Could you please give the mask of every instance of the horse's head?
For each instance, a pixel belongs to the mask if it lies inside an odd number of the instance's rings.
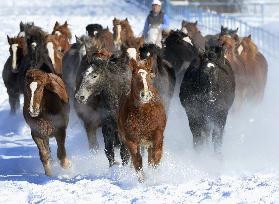
[[[86,29],[88,36],[93,37],[95,37],[99,32],[103,30],[103,29],[102,25],[98,24],[88,24],[86,27]]]
[[[199,32],[199,30],[197,26],[198,22],[199,21],[193,22],[195,23],[183,20],[182,23],[181,31],[193,38],[194,35]]]
[[[251,35],[250,35],[246,37],[243,37],[241,41],[240,41],[238,46],[237,47],[237,54],[241,56],[246,57],[250,59],[253,59],[258,51],[258,49],[254,42],[252,40]]]
[[[113,21],[113,39],[115,44],[117,45],[121,45],[123,42],[124,41],[134,36],[134,35],[128,20],[127,17],[125,20],[121,20],[114,18]]]
[[[226,36],[235,37],[233,38],[238,37],[237,32],[238,32],[238,28],[234,29],[236,30],[230,29],[227,27],[221,26],[221,29],[220,36]]]
[[[24,23],[21,21],[20,24],[20,31],[18,35],[18,37],[25,37],[25,32],[30,29],[34,26],[34,22],[30,22]]]
[[[56,72],[56,74],[61,74],[62,62],[63,57],[64,53],[64,51],[60,43],[59,36],[55,35],[47,35],[46,40],[46,50],[47,48],[49,58],[50,58]]]
[[[236,49],[238,42],[236,39],[226,35],[222,36],[220,36],[219,41],[220,43],[224,44],[225,48],[226,48],[225,51],[225,56],[226,58],[230,58],[232,59],[236,54]]]
[[[207,59],[212,61],[216,60],[223,59],[225,56],[225,52],[226,48],[224,44],[222,42],[218,41],[215,42],[210,44],[206,44],[205,49],[205,53],[204,53]]]
[[[68,97],[65,86],[61,78],[54,74],[50,73],[46,73],[40,70],[37,69],[27,70],[26,78],[25,78],[27,93],[27,99],[29,102],[29,108],[28,106],[30,116],[33,117],[38,117],[42,109],[42,102],[44,93],[44,89],[45,89],[52,92],[57,94],[57,96],[65,103],[69,102],[68,101]]]
[[[66,20],[65,23],[61,25],[56,21],[55,26],[54,26],[52,34],[55,35],[61,36],[62,34],[65,37],[70,41],[72,37],[72,35],[68,25],[69,25]]]
[[[18,68],[21,61],[24,55],[25,56],[27,53],[27,49],[24,37],[17,37],[11,38],[8,36],[7,35],[7,39],[10,47],[9,48],[10,55],[12,58],[12,70],[10,70],[14,73],[16,73],[18,72]]]
[[[85,70],[82,74],[82,79],[80,84],[76,91],[75,97],[78,102],[81,103],[86,103],[91,95],[96,95],[100,94],[106,85],[107,82],[106,79],[107,70],[106,67],[108,63],[108,60],[100,59],[99,57],[97,58],[93,58],[90,63],[85,63],[80,66],[85,66],[84,70]]]
[[[153,68],[153,59],[152,57],[148,57],[148,58],[143,60],[137,61],[136,52],[137,51],[133,48],[129,48],[127,51],[130,59],[130,65],[132,72],[132,82],[131,80],[132,85],[131,89],[132,93],[140,102],[144,103],[148,103],[153,97],[155,93],[152,92],[154,92],[153,83],[153,77],[154,75],[152,74]]]

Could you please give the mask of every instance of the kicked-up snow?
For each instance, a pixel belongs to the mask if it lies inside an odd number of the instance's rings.
[[[81,123],[72,110],[70,122],[67,132],[66,149],[73,166],[67,170],[62,170],[56,157],[56,142],[51,139],[53,177],[45,176],[39,157],[37,148],[31,137],[29,127],[25,124],[22,114],[22,109],[15,117],[9,116],[8,96],[2,80],[0,84],[0,203],[122,203],[279,203],[279,145],[278,128],[279,103],[278,80],[279,72],[277,66],[278,60],[267,57],[269,65],[268,80],[265,97],[263,103],[257,107],[249,106],[239,113],[230,114],[225,131],[222,156],[216,158],[211,147],[205,149],[200,152],[194,152],[192,145],[192,137],[185,112],[180,103],[176,92],[170,108],[164,142],[164,152],[161,164],[156,170],[147,167],[147,152],[144,156],[144,170],[146,174],[146,181],[142,184],[138,183],[134,169],[129,165],[125,167],[119,166],[108,167],[108,162],[103,150],[104,146],[101,131],[98,129],[98,140],[100,144],[100,149],[96,154],[88,151],[87,139]],[[85,26],[90,23],[99,23],[111,29],[113,17],[128,18],[136,35],[141,35],[147,13],[139,5],[121,0],[78,0],[68,1],[64,0],[34,1],[25,0],[19,1],[0,1],[0,20],[2,25],[0,32],[0,63],[1,71],[9,54],[6,35],[13,36],[18,34],[20,21],[26,22],[32,21],[50,33],[56,21],[63,22],[67,20],[70,25],[73,34],[78,36],[85,33]],[[172,21],[172,28],[181,23]],[[116,151],[117,160],[120,161],[119,150]]]

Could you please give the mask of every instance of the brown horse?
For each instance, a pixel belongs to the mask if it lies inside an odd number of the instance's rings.
[[[62,69],[62,60],[64,55],[70,48],[70,41],[72,37],[71,31],[68,27],[68,25],[67,21],[62,25],[61,25],[56,21],[55,25],[53,29],[52,34],[47,36],[46,39],[46,46],[48,50],[49,57],[51,58],[53,65],[57,74],[61,75]]]
[[[129,94],[123,98],[122,97],[118,119],[118,126],[122,140],[129,150],[131,155],[133,164],[138,176],[140,182],[144,182],[144,176],[142,162],[142,158],[140,152],[140,146],[143,145],[148,148],[148,164],[154,167],[158,166],[162,156],[163,146],[164,131],[166,124],[166,114],[158,92],[153,85],[152,78],[152,59],[148,58],[147,60],[143,60],[138,63],[135,59],[131,59],[130,63],[132,71],[131,90]]]
[[[56,74],[61,75],[62,71],[62,62],[64,54],[65,53],[63,49],[62,48],[60,41],[61,37],[57,35],[47,35],[45,44],[46,42],[46,47],[48,51],[48,54],[50,58],[54,68]]]
[[[10,112],[10,114],[15,114],[18,109],[19,109],[20,105],[20,84],[18,75],[19,69],[25,55],[26,57],[27,53],[27,46],[24,37],[17,37],[11,38],[7,35],[7,39],[10,47],[9,48],[10,55],[7,60],[4,66],[2,73],[2,77],[9,96]]]
[[[112,52],[114,49],[113,35],[109,30],[108,28],[100,30],[94,37],[96,39],[103,45],[101,46],[107,50]]]
[[[136,48],[137,51],[144,43],[144,38],[142,37],[135,38],[137,37],[135,37],[132,29],[127,18],[125,20],[121,20],[114,18],[113,21],[113,38],[116,49],[120,50],[121,45],[123,45],[128,48]]]
[[[239,39],[235,37],[231,37],[227,35],[224,35],[219,38],[220,42],[225,45],[226,49],[225,53],[225,57],[229,62],[231,66],[235,76],[235,81],[236,85],[235,90],[235,98],[234,102],[233,107],[232,106],[233,111],[239,111],[244,102],[246,101],[248,97],[247,95],[249,87],[249,84],[247,80],[249,76],[243,62],[240,58],[237,53],[237,47],[238,41]]]
[[[237,48],[237,53],[241,60],[242,60],[247,71],[248,77],[247,79],[249,83],[249,100],[256,103],[257,104],[261,102],[264,96],[264,92],[267,80],[268,64],[264,56],[259,52],[257,47],[251,38],[251,35],[247,36],[249,37],[244,37],[240,42]]]
[[[65,146],[66,130],[68,123],[69,108],[68,97],[64,84],[61,78],[56,75],[51,73],[47,73],[37,69],[32,69],[27,71],[25,80],[24,103],[23,113],[25,119],[31,130],[32,137],[38,147],[40,156],[46,175],[51,176],[50,156],[49,139],[51,136],[55,136],[58,148],[57,151],[57,156],[60,161],[61,166],[64,168],[70,167],[70,161],[67,159]]]
[[[192,40],[193,38],[194,45],[195,45],[197,49],[204,50],[205,50],[205,39],[202,35],[200,31],[197,26],[198,25],[198,21],[194,22],[194,23],[187,21],[183,20],[182,23],[181,31],[188,35]]]

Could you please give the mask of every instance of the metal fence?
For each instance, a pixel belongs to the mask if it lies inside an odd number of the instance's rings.
[[[278,36],[263,29],[258,27],[252,26],[238,18],[223,14],[221,14],[204,10],[205,9],[191,7],[186,5],[173,5],[167,0],[163,0],[163,9],[171,19],[182,21],[182,19],[190,21],[197,21],[200,28],[204,34],[214,34],[220,32],[221,25],[234,29],[238,27],[239,29],[238,34],[241,36],[247,36],[251,33],[253,41],[257,44],[259,49],[267,55],[275,57],[279,57],[279,36]],[[145,6],[149,8],[151,7],[152,0],[135,0],[140,4]]]

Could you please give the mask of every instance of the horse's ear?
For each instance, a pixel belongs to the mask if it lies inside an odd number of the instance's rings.
[[[10,45],[12,44],[11,41],[10,37],[7,35],[7,40]]]
[[[248,37],[248,39],[252,40],[250,39],[252,39],[251,33]]]
[[[239,29],[239,27],[237,27],[237,30],[236,28],[235,33],[237,33]]]
[[[64,26],[68,26],[68,24],[67,19],[64,24]]]
[[[187,22],[184,20],[182,20],[181,26],[184,27],[184,24]]]
[[[129,22],[127,17],[126,16],[125,21],[128,23]]]
[[[69,99],[66,89],[65,85],[61,78],[55,74],[51,73],[48,74],[49,79],[49,83],[46,85],[46,89],[47,89],[52,92],[56,93],[59,97],[64,103],[68,103]]]
[[[198,23],[197,19],[194,24],[195,24],[196,27]]]
[[[75,34],[76,41],[78,44],[82,44],[82,40],[77,36]]]
[[[225,30],[224,29],[224,26],[222,24],[221,26],[221,31]]]
[[[56,20],[54,27],[55,28],[59,26],[58,20],[57,22]]]
[[[20,30],[21,32],[24,31],[24,25],[22,21],[20,23]]]

